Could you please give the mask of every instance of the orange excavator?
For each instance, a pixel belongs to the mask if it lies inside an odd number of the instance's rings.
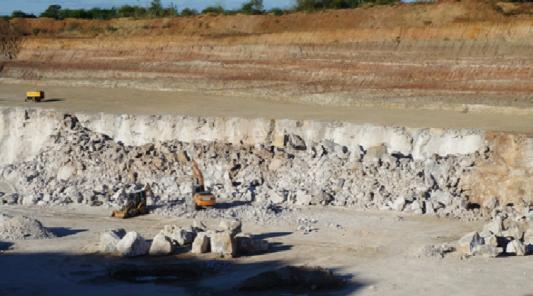
[[[208,207],[214,207],[216,203],[216,199],[214,195],[210,192],[205,189],[204,181],[204,177],[195,160],[192,160],[192,168],[194,179],[192,186],[192,199],[194,203],[195,210],[197,210]]]

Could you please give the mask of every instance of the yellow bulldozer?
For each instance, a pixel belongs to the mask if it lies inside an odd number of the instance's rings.
[[[25,102],[29,101],[40,102],[45,98],[45,95],[44,91],[29,91],[27,92],[26,93],[26,97]]]
[[[117,218],[124,219],[137,216],[146,214],[148,213],[147,204],[147,199],[149,196],[153,198],[153,192],[148,184],[143,187],[143,188],[131,191],[126,194],[126,202],[124,206],[119,210],[114,210],[111,216]]]

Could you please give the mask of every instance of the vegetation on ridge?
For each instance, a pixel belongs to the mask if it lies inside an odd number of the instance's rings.
[[[151,18],[185,16],[191,16],[201,14],[238,14],[259,15],[269,13],[276,15],[281,15],[289,12],[302,11],[309,12],[327,9],[346,9],[355,8],[365,4],[391,4],[399,2],[399,0],[296,0],[296,4],[292,8],[288,9],[273,8],[268,11],[264,9],[263,0],[250,0],[242,4],[241,8],[236,10],[227,10],[222,5],[208,6],[200,12],[194,9],[185,8],[179,11],[177,7],[173,4],[167,7],[162,6],[161,0],[152,0],[151,4],[147,7],[132,5],[126,5],[111,8],[73,9],[64,8],[56,4],[51,5],[38,17],[46,17],[61,20],[69,18],[80,19],[93,19],[106,20],[116,18]],[[36,18],[37,16],[20,10],[12,11],[11,16],[6,18]]]

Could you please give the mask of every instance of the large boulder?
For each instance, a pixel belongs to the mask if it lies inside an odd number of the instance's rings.
[[[122,255],[122,256],[131,257],[146,255],[149,251],[150,245],[145,239],[136,232],[132,231],[126,234],[117,244],[116,246],[118,253]]]
[[[163,234],[162,233],[158,233],[154,238],[151,245],[149,250],[149,254],[153,256],[163,256],[172,254],[174,248],[172,243],[170,239]]]
[[[161,233],[170,239],[174,245],[181,246],[188,245],[192,243],[194,239],[196,233],[191,227],[187,228],[183,228],[176,225],[165,225]]]
[[[459,240],[457,250],[463,255],[469,256],[474,255],[474,254],[476,250],[479,246],[484,245],[484,239],[480,236],[478,232],[471,232],[465,235]]]
[[[225,257],[232,257],[236,255],[236,246],[233,237],[230,232],[226,231],[222,231],[220,232],[215,232],[211,235],[210,240],[211,251],[222,255]]]
[[[116,253],[117,251],[117,247],[116,247],[119,241],[123,238],[126,233],[124,229],[114,229],[116,230],[111,230],[103,232],[100,236],[99,251],[103,253]]]
[[[526,247],[520,240],[516,239],[514,239],[507,244],[506,249],[506,253],[510,254],[514,254],[518,256],[524,256],[526,253]]]
[[[219,225],[219,230],[221,231],[230,233],[231,237],[233,237],[239,233],[240,233],[242,228],[242,224],[239,220],[233,219],[230,219],[226,220],[222,220]]]
[[[496,247],[492,245],[488,245],[486,244],[484,245],[478,245],[473,252],[472,255],[493,258],[498,256],[503,253],[503,248]]]
[[[206,253],[210,251],[210,239],[207,233],[205,232],[201,232],[199,233],[198,233],[194,241],[193,242],[191,252],[197,254]]]
[[[237,254],[242,255],[252,255],[268,251],[269,245],[267,240],[255,238],[249,234],[240,233],[235,236],[235,240],[237,252]]]
[[[489,232],[497,236],[501,236],[502,235],[503,227],[502,218],[499,216],[497,216],[490,222],[485,225],[483,229],[484,232]]]

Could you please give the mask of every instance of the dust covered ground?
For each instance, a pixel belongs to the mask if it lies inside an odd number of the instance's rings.
[[[533,108],[523,107],[489,107],[481,105],[457,104],[443,102],[439,105],[416,105],[409,107],[388,107],[378,103],[365,106],[343,106],[307,104],[278,101],[251,96],[219,95],[198,91],[154,91],[120,88],[76,87],[53,86],[42,83],[0,83],[0,106],[22,106],[36,108],[52,109],[69,112],[100,112],[122,114],[174,114],[207,117],[235,117],[254,118],[335,121],[343,121],[364,124],[368,123],[389,126],[459,128],[473,128],[491,131],[501,131],[525,133],[533,133]],[[37,87],[46,90],[47,99],[39,104],[24,102],[24,95],[27,90]]]
[[[127,293],[133,289],[138,293],[162,293],[208,295],[213,294],[222,295],[235,293],[234,288],[245,279],[255,274],[287,265],[321,266],[331,268],[349,280],[349,284],[341,290],[331,291],[324,294],[345,295],[418,295],[428,293],[432,295],[523,295],[533,290],[533,285],[530,280],[532,257],[508,257],[487,259],[482,257],[475,257],[464,260],[454,253],[449,254],[442,258],[438,256],[429,256],[420,249],[427,245],[455,241],[465,233],[479,228],[482,224],[424,216],[399,215],[391,212],[364,212],[351,209],[331,208],[308,208],[299,210],[297,215],[311,217],[317,220],[315,227],[319,230],[303,235],[295,221],[262,225],[243,222],[243,231],[261,235],[271,243],[271,250],[265,254],[226,260],[209,255],[194,256],[186,253],[160,258],[119,259],[95,254],[100,233],[107,229],[120,227],[137,231],[147,238],[153,237],[165,224],[191,225],[192,219],[156,216],[152,214],[127,220],[117,220],[109,217],[108,211],[101,208],[79,207],[62,207],[52,208],[12,206],[1,209],[4,213],[29,215],[40,220],[46,227],[50,227],[57,237],[52,239],[3,242],[0,260],[4,271],[0,280],[0,293],[7,295],[57,295],[58,291],[65,294],[90,295],[97,293]],[[122,264],[172,264],[186,262],[199,262],[215,266],[216,272],[210,276],[188,281],[169,284],[133,284],[112,279],[106,276],[109,268]],[[218,220],[203,220],[208,225],[217,224]]]

